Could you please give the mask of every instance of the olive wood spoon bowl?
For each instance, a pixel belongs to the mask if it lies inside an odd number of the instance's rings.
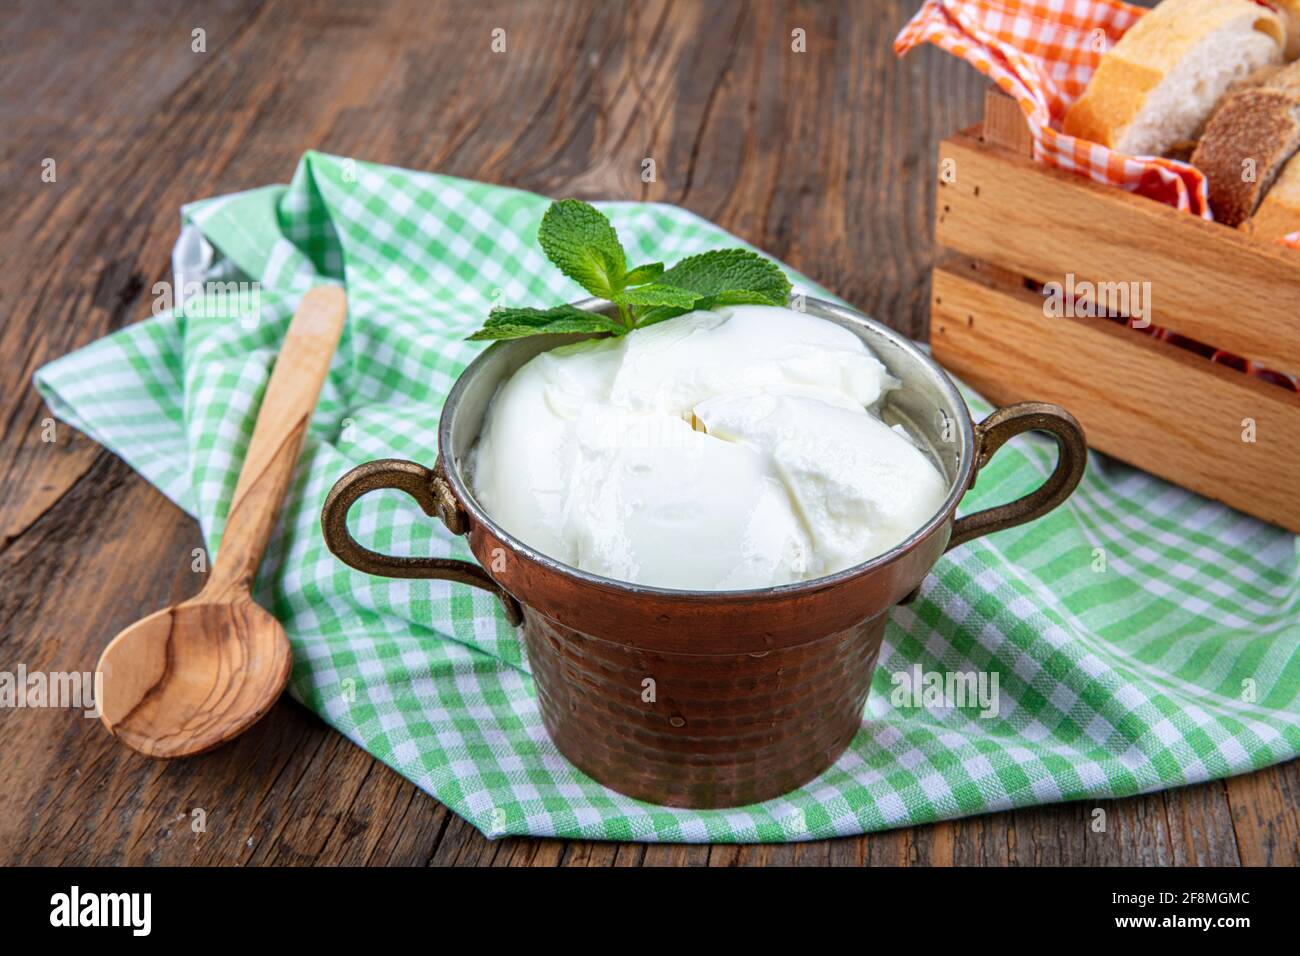
[[[195,597],[151,615],[126,628],[106,647],[99,661],[101,718],[109,730],[130,747],[150,757],[170,758],[197,754],[221,745],[246,730],[270,709],[286,685],[291,665],[291,649],[280,622],[252,601],[251,586],[300,454],[305,434],[345,321],[346,297],[338,287],[319,287],[307,292],[293,317],[268,382],[232,502],[216,560],[206,584]]]

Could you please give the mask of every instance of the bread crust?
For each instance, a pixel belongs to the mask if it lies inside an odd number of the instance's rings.
[[[1276,64],[1263,67],[1232,86],[1229,92],[1255,88],[1268,88],[1300,91],[1300,60],[1287,64]]]
[[[1293,60],[1300,56],[1300,0],[1268,0],[1271,4],[1279,10],[1285,22],[1287,29],[1287,43],[1285,53],[1287,60]]]
[[[1272,37],[1280,47],[1285,43],[1286,27],[1278,14],[1249,0],[1166,0],[1141,18],[1102,59],[1083,95],[1069,108],[1062,127],[1066,134],[1113,147],[1141,112],[1148,95],[1181,60],[1207,36],[1246,15],[1255,17],[1255,28]]]
[[[1262,87],[1231,94],[1225,97],[1211,119],[1191,159],[1192,164],[1207,177],[1210,204],[1217,221],[1236,227],[1252,216],[1263,197],[1300,145],[1300,92]]]
[[[1255,214],[1241,226],[1249,233],[1264,239],[1279,239],[1293,232],[1300,231],[1300,153],[1289,160],[1268,192]]]

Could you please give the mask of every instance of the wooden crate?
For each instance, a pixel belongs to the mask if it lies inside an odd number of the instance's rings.
[[[932,352],[942,364],[998,404],[1034,399],[1058,402],[1079,417],[1092,448],[1300,534],[1300,394],[1105,318],[1048,317],[1041,287],[1049,283],[1150,283],[1147,315],[1152,324],[1291,375],[1300,375],[1300,253],[1075,174],[1044,168],[1031,159],[1028,129],[1014,101],[991,90],[983,125],[942,141],[935,238],[942,251],[934,272],[931,327]]]

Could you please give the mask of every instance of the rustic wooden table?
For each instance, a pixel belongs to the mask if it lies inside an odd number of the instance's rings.
[[[189,552],[201,543],[196,525],[109,453],[63,427],[54,445],[40,439],[45,409],[29,382],[37,366],[148,314],[153,282],[170,279],[169,255],[182,202],[287,179],[308,148],[567,196],[652,199],[682,204],[769,251],[889,324],[925,336],[937,139],[978,119],[984,84],[968,66],[928,48],[896,62],[889,44],[917,0],[852,0],[844,3],[608,2],[313,3],[237,0],[203,4],[37,0],[6,9],[0,44],[0,195],[7,218],[0,230],[0,670],[90,670],[107,639],[128,622],[198,590]],[[251,733],[217,753],[179,763],[150,762],[113,742],[98,723],[70,710],[0,711],[0,862],[66,863],[611,865],[694,864],[1295,864],[1300,858],[1298,763],[1230,780],[1107,803],[1108,832],[1091,832],[1091,805],[1075,804],[1012,812],[853,839],[774,847],[643,846],[518,839],[491,841],[286,698]],[[806,30],[807,53],[791,54],[791,30]],[[656,159],[657,182],[641,183],[643,158]],[[493,29],[506,30],[507,53],[490,52]],[[192,809],[206,810],[207,832],[191,832]],[[42,181],[43,160],[55,160],[56,182]],[[205,30],[206,52],[192,51],[194,30]]]

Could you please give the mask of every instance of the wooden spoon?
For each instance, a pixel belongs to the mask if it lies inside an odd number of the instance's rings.
[[[148,756],[169,758],[202,753],[236,737],[259,719],[271,708],[287,683],[291,662],[289,643],[280,622],[253,602],[250,589],[301,451],[303,440],[345,321],[346,297],[338,287],[318,287],[306,293],[297,309],[268,382],[212,572],[198,596],[145,618],[122,631],[105,649],[99,661],[101,718],[110,731],[132,748]]]

